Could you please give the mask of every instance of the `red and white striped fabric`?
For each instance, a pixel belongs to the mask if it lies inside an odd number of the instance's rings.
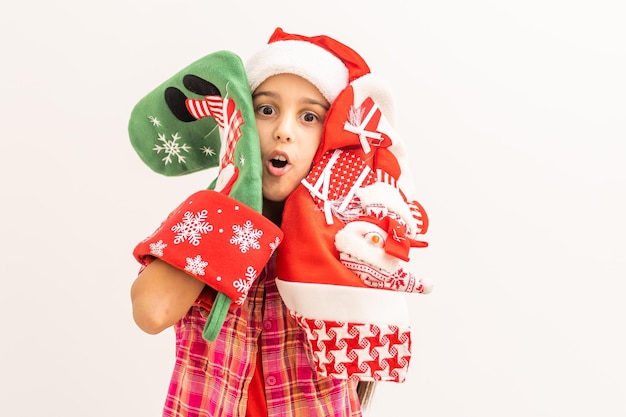
[[[214,117],[217,123],[223,127],[222,110],[224,99],[218,95],[213,95],[211,96],[205,96],[204,99],[196,99],[188,98],[185,102],[187,109],[194,118],[199,119],[207,117]]]
[[[212,96],[207,96],[203,99],[196,99],[188,98],[185,103],[188,110],[196,119],[211,117],[215,120],[220,129],[220,134],[222,138],[222,145],[220,163],[220,168],[223,169],[228,165],[234,163],[234,152],[237,142],[241,136],[241,127],[243,120],[240,109],[237,109],[234,101],[230,99],[214,95]]]

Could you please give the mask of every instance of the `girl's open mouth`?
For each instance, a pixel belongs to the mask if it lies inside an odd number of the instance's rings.
[[[271,165],[276,168],[284,168],[288,163],[286,157],[282,155],[278,155],[270,160]]]
[[[286,155],[281,153],[274,153],[268,161],[267,164],[267,169],[271,175],[278,176],[282,176],[291,169],[291,166]]]

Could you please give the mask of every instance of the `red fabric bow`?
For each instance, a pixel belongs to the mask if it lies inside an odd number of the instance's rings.
[[[376,225],[387,232],[388,236],[385,242],[384,247],[385,253],[402,260],[409,261],[409,252],[411,247],[424,247],[428,246],[428,242],[419,241],[409,238],[406,233],[407,229],[405,225],[389,216],[385,216],[379,219],[371,216],[365,216],[360,218],[357,220],[369,222]]]

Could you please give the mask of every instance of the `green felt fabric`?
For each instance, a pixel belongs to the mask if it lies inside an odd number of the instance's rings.
[[[194,62],[177,73],[149,93],[136,104],[132,111],[128,127],[131,144],[143,162],[155,172],[168,176],[179,176],[219,166],[220,139],[219,130],[214,118],[208,117],[186,122],[179,120],[170,109],[165,100],[165,90],[173,86],[190,98],[202,99],[203,95],[192,92],[183,85],[183,78],[187,75],[194,75],[210,82],[216,86],[223,97],[233,98],[243,117],[242,134],[235,149],[234,162],[239,169],[239,178],[229,195],[259,212],[262,208],[261,173],[260,147],[250,89],[242,60],[235,54],[228,51],[220,51],[208,55]],[[213,189],[215,185],[213,181],[207,188]]]

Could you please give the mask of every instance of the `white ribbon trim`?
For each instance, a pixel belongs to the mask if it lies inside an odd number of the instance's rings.
[[[327,164],[323,170],[315,184],[313,185],[304,179],[301,182],[309,191],[313,196],[318,198],[324,202],[324,209],[325,219],[327,224],[333,224],[332,209],[330,202],[328,199],[328,195],[330,184],[331,171],[343,150],[337,149],[329,159]]]
[[[368,139],[367,138],[377,139],[381,139],[382,135],[378,132],[369,131],[365,129],[367,125],[378,109],[378,105],[374,104],[367,115],[362,122],[358,126],[354,123],[346,121],[344,124],[344,130],[345,130],[358,135],[360,140],[361,145],[365,154],[368,154],[371,150]]]

